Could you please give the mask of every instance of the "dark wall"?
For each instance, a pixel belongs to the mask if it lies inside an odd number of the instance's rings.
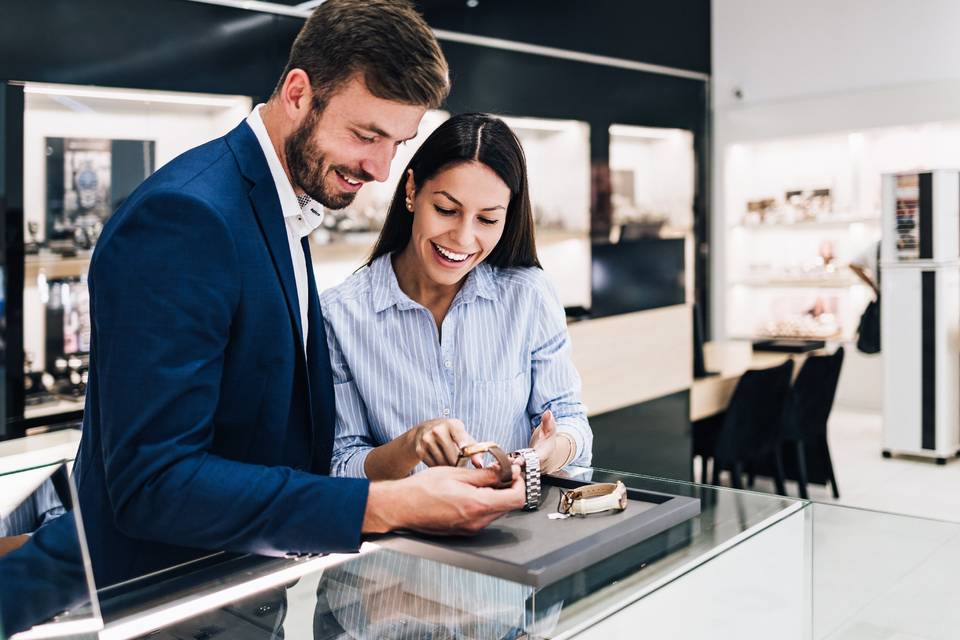
[[[0,15],[0,79],[248,95],[259,101],[270,94],[285,64],[289,47],[302,23],[302,19],[179,0],[3,0]],[[487,111],[501,114],[582,120],[590,124],[593,161],[592,228],[602,237],[609,220],[608,126],[613,123],[681,128],[693,131],[698,163],[694,232],[701,249],[695,255],[696,298],[709,319],[707,255],[702,248],[709,237],[708,216],[709,99],[707,82],[440,40],[451,67],[453,88],[447,107],[451,111]],[[708,73],[710,69],[710,0],[669,0],[634,2],[619,0],[551,0],[478,0],[478,7],[468,8],[464,0],[423,0],[416,2],[433,28],[506,39]]]
[[[0,22],[0,78],[7,79],[250,95],[260,97],[269,95],[286,60],[287,51],[303,20],[180,0],[4,0]]]
[[[303,20],[183,0],[4,0],[0,28],[0,79],[24,80],[251,95],[259,101],[269,95],[285,63],[288,49]],[[606,233],[610,218],[607,127],[612,123],[684,128],[694,132],[698,167],[694,233],[698,244],[694,266],[697,298],[709,327],[707,242],[709,237],[708,216],[709,99],[705,82],[452,42],[442,41],[454,81],[448,109],[585,120],[591,126],[591,149],[595,163],[592,226],[598,238]],[[627,2],[620,0],[481,0],[471,9],[464,0],[420,0],[417,4],[433,27],[705,72],[710,72],[710,0],[683,0]],[[281,4],[295,5],[298,0],[281,0]]]
[[[476,7],[470,9],[463,0],[421,0],[418,4],[430,25],[435,28],[615,57],[702,72],[710,73],[710,0],[705,0],[546,0],[479,0]]]

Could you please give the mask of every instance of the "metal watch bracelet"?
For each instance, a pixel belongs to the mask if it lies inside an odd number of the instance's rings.
[[[538,509],[539,507],[541,495],[541,478],[540,461],[539,456],[533,448],[524,448],[513,452],[511,456],[519,463],[523,470],[525,490],[525,503],[523,509],[530,511]]]

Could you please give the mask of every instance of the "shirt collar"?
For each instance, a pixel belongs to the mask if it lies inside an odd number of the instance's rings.
[[[416,308],[423,306],[410,299],[400,288],[391,260],[391,254],[384,254],[375,259],[369,266],[374,312],[378,313],[392,306],[397,306],[400,310]],[[469,273],[463,286],[454,299],[451,308],[456,305],[474,301],[478,296],[493,300],[498,298],[496,284],[494,280],[493,267],[482,262]]]
[[[323,220],[324,210],[320,204],[308,196],[297,196],[284,170],[261,117],[260,110],[266,105],[258,104],[247,117],[247,122],[257,138],[265,157],[276,187],[284,218],[300,218],[303,224],[305,235],[317,228]]]

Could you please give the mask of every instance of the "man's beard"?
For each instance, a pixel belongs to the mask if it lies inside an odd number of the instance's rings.
[[[284,147],[287,163],[294,185],[300,188],[309,196],[325,207],[331,209],[341,209],[352,203],[357,192],[349,192],[328,188],[325,178],[336,169],[346,176],[366,182],[373,179],[362,170],[328,166],[323,153],[312,142],[314,128],[319,116],[311,113],[291,136],[286,141]]]

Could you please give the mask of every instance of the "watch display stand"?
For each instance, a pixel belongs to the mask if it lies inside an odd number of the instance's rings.
[[[379,546],[403,553],[407,553],[538,588],[545,587],[699,515],[700,499],[628,488],[628,507],[622,512],[613,511],[554,520],[548,516],[556,512],[562,490],[576,488],[592,483],[544,474],[540,509],[536,511],[514,511],[496,521],[477,535],[469,537],[431,536],[409,532],[386,535],[375,540]]]

